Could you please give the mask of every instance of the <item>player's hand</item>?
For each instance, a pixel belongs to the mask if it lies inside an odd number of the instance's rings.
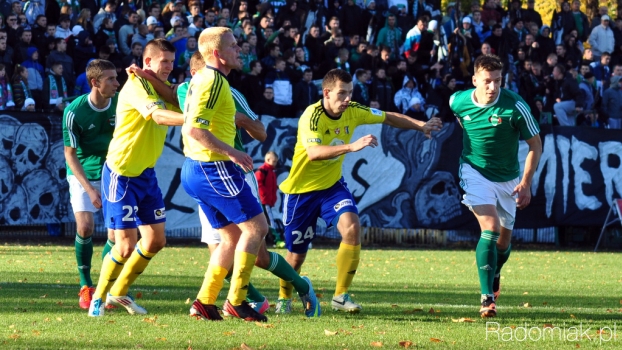
[[[95,208],[100,209],[102,208],[101,195],[99,191],[95,188],[92,188],[88,190],[87,189],[87,193],[91,202],[95,207]]]
[[[147,73],[137,65],[133,63],[133,64],[126,68],[126,72],[128,75],[128,76],[133,73],[134,74],[139,77],[144,78],[146,78],[146,75]]]
[[[518,195],[517,199],[516,197],[517,208],[522,210],[523,209],[527,207],[530,203],[531,197],[531,191],[530,186],[527,185],[522,182],[517,185],[512,193],[512,196]]]
[[[352,152],[356,152],[368,146],[374,148],[379,145],[378,144],[377,138],[373,135],[369,134],[369,135],[364,136],[359,139],[353,143],[351,145],[351,150]]]
[[[232,161],[243,169],[245,173],[251,172],[253,169],[253,161],[251,157],[247,154],[243,152],[236,150],[229,155],[230,160]]]
[[[424,125],[422,130],[425,136],[429,138],[431,138],[432,134],[431,136],[432,131],[440,131],[442,128],[442,122],[440,118],[434,117],[433,117]]]

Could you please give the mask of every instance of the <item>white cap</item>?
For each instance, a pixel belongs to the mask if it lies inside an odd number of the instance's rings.
[[[35,101],[31,98],[26,98],[24,103],[24,107],[30,106],[31,105],[35,105]]]
[[[175,16],[171,18],[170,22],[171,26],[175,26],[175,22],[177,21],[181,21],[182,20],[181,17],[177,16]]]
[[[416,105],[417,104],[421,104],[421,99],[417,97],[413,97],[410,101],[410,106]]]
[[[73,36],[77,37],[79,34],[79,33],[83,31],[84,29],[83,27],[79,25],[76,25],[72,28],[72,32]]]
[[[153,16],[149,16],[146,21],[146,25],[156,25],[158,22],[158,20]]]
[[[469,17],[464,17],[462,21],[462,23],[467,23],[471,24],[472,22],[471,18]]]
[[[608,15],[605,15],[601,16],[601,21],[605,21],[604,20],[610,21],[610,17]]]

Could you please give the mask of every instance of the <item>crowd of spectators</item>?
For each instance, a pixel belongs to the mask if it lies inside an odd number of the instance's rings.
[[[117,66],[120,84],[127,79],[125,68],[132,64],[142,65],[142,49],[150,39],[165,37],[177,48],[175,67],[170,80],[179,83],[190,79],[188,60],[197,49],[197,39],[203,28],[226,25],[232,29],[241,49],[242,71],[229,74],[230,84],[244,93],[251,108],[259,114],[277,117],[298,117],[306,107],[320,97],[319,82],[327,71],[336,67],[350,72],[354,78],[353,101],[381,109],[400,112],[423,121],[437,115],[447,122],[455,121],[447,102],[453,92],[472,87],[473,61],[480,55],[493,53],[504,61],[503,86],[520,94],[530,106],[535,117],[542,123],[610,128],[622,128],[622,17],[613,18],[605,6],[591,19],[580,10],[580,1],[563,2],[546,26],[531,0],[524,7],[520,0],[512,0],[505,9],[498,0],[473,1],[467,14],[451,3],[440,9],[440,1],[412,0],[176,0],[172,1],[126,0],[46,0],[14,1],[1,0],[0,8],[0,109],[62,111],[71,98],[90,91],[84,72],[89,59],[106,58]]]

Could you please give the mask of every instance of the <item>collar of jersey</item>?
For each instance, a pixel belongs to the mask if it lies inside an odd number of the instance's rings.
[[[493,106],[497,103],[499,99],[502,92],[502,88],[500,88],[499,91],[497,98],[492,102],[488,104],[483,104],[476,102],[474,98],[475,90],[474,88],[473,90],[470,97],[474,105],[481,108],[485,108]]]
[[[206,64],[206,68],[211,69],[223,76],[226,80],[227,78],[228,77],[221,72],[221,71],[214,67]]]
[[[320,102],[325,115],[330,119],[335,120],[339,120],[343,114],[343,113],[341,114],[337,117],[332,117],[325,108],[323,102],[323,97]]]

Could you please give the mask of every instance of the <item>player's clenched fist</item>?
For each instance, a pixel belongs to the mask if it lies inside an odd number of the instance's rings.
[[[434,131],[438,131],[442,129],[442,120],[436,117],[432,117],[423,127],[423,131],[425,135],[429,138],[431,138],[431,132]]]
[[[376,137],[375,136],[370,134],[362,137],[353,143],[351,145],[351,150],[352,152],[356,152],[368,146],[374,147],[378,146],[378,142]]]

